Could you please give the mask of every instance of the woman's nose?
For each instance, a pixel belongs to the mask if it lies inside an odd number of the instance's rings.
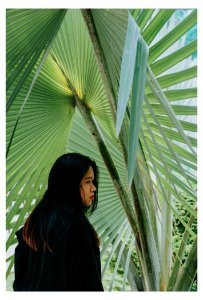
[[[92,184],[92,188],[91,189],[92,191],[96,191],[96,186],[95,188],[94,184]]]

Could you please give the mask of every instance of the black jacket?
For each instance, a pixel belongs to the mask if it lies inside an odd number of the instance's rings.
[[[81,214],[76,214],[66,227],[56,228],[55,240],[54,241],[53,253],[47,250],[40,250],[36,252],[29,247],[22,238],[22,228],[16,232],[18,243],[15,250],[15,259],[14,263],[15,273],[15,278],[13,286],[14,291],[103,291],[103,288],[101,280],[101,268],[99,247],[97,246],[93,231],[87,218]]]

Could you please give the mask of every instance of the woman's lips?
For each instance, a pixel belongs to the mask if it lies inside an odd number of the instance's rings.
[[[90,197],[93,201],[94,199],[94,195]]]

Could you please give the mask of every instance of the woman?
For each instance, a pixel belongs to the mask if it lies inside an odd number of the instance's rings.
[[[97,207],[98,195],[98,169],[94,161],[87,157],[77,153],[70,153],[63,155],[56,160],[50,172],[48,180],[48,187],[42,199],[35,208],[28,218],[24,226],[17,233],[18,244],[15,250],[15,278],[13,286],[14,291],[103,291],[101,279],[101,270],[99,246],[99,241],[96,233],[86,216],[92,214]]]

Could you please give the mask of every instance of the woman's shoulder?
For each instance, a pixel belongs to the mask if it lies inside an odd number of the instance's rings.
[[[81,211],[77,210],[73,208],[69,208],[64,210],[59,221],[62,225],[64,228],[68,229],[73,226],[79,226],[83,224],[84,226],[85,224],[87,225],[89,221],[88,220],[84,213]]]
[[[78,215],[75,219],[70,228],[70,234],[71,238],[76,239],[78,239],[81,243],[84,242],[84,243],[89,245],[96,246],[96,248],[98,248],[99,242],[97,234],[94,228],[88,219],[85,215],[82,216]]]
[[[15,234],[19,240],[20,237],[21,239],[23,227],[21,227],[15,232]]]
[[[75,209],[64,209],[57,221],[53,234],[53,237],[55,240],[62,241],[71,234],[77,234],[77,232],[83,233],[86,231],[90,230],[89,225],[90,227],[89,222],[86,216],[81,212]]]
[[[20,227],[15,233],[16,236],[19,243],[25,243],[22,235],[23,227]]]
[[[89,221],[87,217],[84,214],[76,213],[73,219],[72,220],[70,228],[71,232],[72,230],[76,231],[80,231],[78,232],[83,233],[91,230],[91,226]]]

